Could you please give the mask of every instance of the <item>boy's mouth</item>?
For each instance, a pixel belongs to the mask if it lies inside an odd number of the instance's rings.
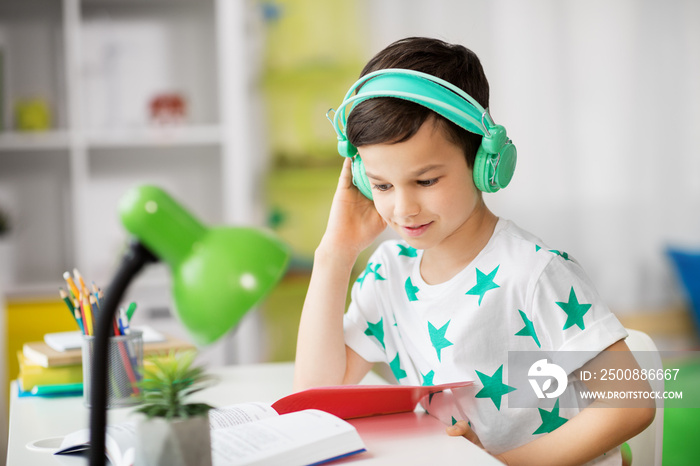
[[[422,235],[428,228],[433,222],[429,222],[429,223],[417,225],[403,226],[401,228],[404,233],[408,236],[412,237],[416,237]]]

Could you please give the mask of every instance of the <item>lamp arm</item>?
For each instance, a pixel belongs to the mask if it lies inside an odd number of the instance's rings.
[[[94,466],[105,466],[106,407],[107,403],[108,345],[113,319],[123,295],[132,280],[146,264],[158,261],[157,257],[137,241],[133,241],[124,255],[118,269],[105,293],[105,298],[95,319],[92,364],[90,401],[91,406],[90,415],[90,446],[89,465]]]

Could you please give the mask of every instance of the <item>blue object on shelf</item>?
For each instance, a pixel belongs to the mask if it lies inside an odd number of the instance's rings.
[[[700,251],[683,250],[675,248],[668,248],[667,253],[671,258],[675,266],[694,313],[696,323],[700,328]]]

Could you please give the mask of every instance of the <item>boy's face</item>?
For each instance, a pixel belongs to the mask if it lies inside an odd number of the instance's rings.
[[[478,207],[482,205],[481,195],[474,185],[472,171],[468,166],[462,149],[446,138],[443,129],[431,118],[425,122],[416,134],[408,140],[393,144],[379,144],[363,146],[358,149],[372,187],[375,207],[384,220],[412,246],[418,249],[464,247],[463,241],[470,232],[469,221]]]

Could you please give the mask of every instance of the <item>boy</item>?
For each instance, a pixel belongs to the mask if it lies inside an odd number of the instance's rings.
[[[566,254],[546,247],[540,240],[493,214],[485,205],[481,191],[492,192],[508,184],[515,162],[515,149],[487,112],[490,89],[477,56],[466,48],[427,38],[409,38],[390,45],[369,61],[361,75],[369,78],[350,91],[334,120],[341,153],[347,156],[332,204],[327,229],[315,253],[312,275],[300,322],[296,357],[295,388],[358,383],[376,361],[388,363],[399,383],[425,385],[474,379],[473,387],[441,393],[424,402],[427,410],[447,424],[449,435],[462,435],[508,464],[580,464],[591,460],[620,465],[616,447],[642,430],[653,420],[654,408],[647,402],[641,410],[598,399],[586,410],[574,399],[575,369],[597,370],[602,363],[597,355],[618,350],[617,367],[635,367],[624,341],[627,332],[602,302],[579,266]],[[509,355],[516,351],[550,355],[569,354],[575,361],[559,360],[573,385],[558,399],[543,399],[520,407],[511,397],[530,388],[509,378]],[[403,240],[382,242],[353,286],[351,305],[344,316],[347,283],[358,255],[389,225]],[[599,381],[586,382],[591,390],[601,389]],[[459,87],[457,99],[448,91],[452,85]],[[648,389],[644,381],[634,388]]]

